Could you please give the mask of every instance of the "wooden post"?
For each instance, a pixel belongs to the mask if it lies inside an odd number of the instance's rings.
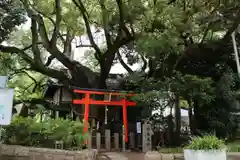
[[[118,133],[114,133],[114,146],[116,150],[119,150],[119,134]]]
[[[84,118],[84,133],[87,133],[88,129],[88,125],[89,111],[89,106],[90,108],[89,103],[90,99],[90,95],[88,92],[85,97],[85,103]]]
[[[92,149],[92,132],[89,132],[88,136],[88,140],[87,145],[88,145],[88,149]]]
[[[96,146],[99,151],[101,148],[101,133],[97,132],[96,135]]]
[[[133,149],[135,148],[135,133],[131,132],[130,131],[129,137],[130,135],[130,142],[129,140],[130,146],[130,148]]]
[[[122,152],[125,152],[126,151],[125,142],[125,135],[124,126],[123,124],[122,131]]]
[[[105,149],[108,151],[112,150],[111,149],[111,131],[107,129],[105,131]]]
[[[127,112],[127,100],[125,99],[123,99],[123,107],[122,105],[123,113],[123,118],[124,130],[125,140],[123,141],[128,142],[128,127]]]

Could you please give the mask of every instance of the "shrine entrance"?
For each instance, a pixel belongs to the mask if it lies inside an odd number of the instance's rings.
[[[134,102],[130,100],[128,100],[129,98],[134,96],[134,94],[116,92],[116,91],[91,90],[75,89],[74,88],[74,93],[80,95],[82,95],[77,98],[73,99],[73,104],[78,105],[83,105],[84,111],[84,127],[83,134],[89,133],[89,115],[90,107],[94,107],[90,105],[97,105],[96,107],[101,107],[103,108],[105,113],[104,122],[106,124],[110,121],[112,120],[106,115],[108,115],[108,111],[112,108],[117,108],[117,110],[115,110],[115,115],[114,117],[120,116],[120,113],[122,112],[123,127],[122,128],[122,147],[125,148],[125,144],[123,144],[124,143],[128,143],[129,139],[128,130],[128,122],[127,111],[127,107],[134,106],[136,106],[136,102]],[[117,137],[117,136],[114,132],[114,136],[111,136],[111,131],[106,129],[105,134],[105,139],[107,138],[109,142],[112,142],[112,137]],[[96,139],[99,136],[97,132]],[[88,145],[89,143],[89,138],[87,142]],[[116,111],[121,111],[121,112],[117,113]],[[100,141],[101,141],[101,135],[100,137]],[[96,99],[94,98],[99,97]],[[114,124],[111,125],[115,126]],[[119,134],[118,137],[120,136]],[[105,144],[106,146],[106,141]]]

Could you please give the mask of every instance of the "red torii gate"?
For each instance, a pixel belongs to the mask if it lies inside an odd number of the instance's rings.
[[[83,132],[86,133],[88,130],[88,125],[89,109],[89,105],[105,105],[118,106],[122,106],[123,118],[124,129],[125,135],[125,142],[128,142],[128,129],[127,110],[127,106],[136,106],[136,102],[129,101],[125,98],[134,96],[134,94],[130,94],[115,92],[110,92],[96,91],[86,90],[74,89],[74,93],[84,94],[85,95],[84,98],[80,99],[75,99],[73,100],[73,104],[83,104],[84,106],[84,128]],[[112,101],[98,100],[94,100],[90,98],[90,95],[103,95],[110,94],[114,96],[122,96],[124,97],[122,100],[118,101]]]

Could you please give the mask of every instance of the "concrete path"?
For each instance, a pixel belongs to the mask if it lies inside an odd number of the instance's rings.
[[[133,152],[126,152],[122,154],[128,158],[128,160],[144,160],[145,153]]]
[[[240,153],[236,152],[237,153],[228,153],[228,160],[240,160]]]
[[[102,159],[99,160],[144,160],[145,155],[144,153],[132,152],[124,152],[126,153],[118,152],[106,152],[102,154],[106,156],[106,157]],[[229,153],[228,156],[228,160],[240,160],[240,153]],[[173,160],[173,158],[172,154],[166,154],[166,155],[162,157],[163,159],[161,160]],[[175,160],[184,160],[184,159],[182,154],[175,154]]]
[[[120,153],[114,152],[104,152],[106,153],[102,153],[102,157],[100,153],[99,160],[128,160],[128,158],[121,153],[119,152]]]

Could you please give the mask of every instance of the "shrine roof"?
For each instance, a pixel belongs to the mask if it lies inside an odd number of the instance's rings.
[[[51,78],[50,77],[46,85],[47,86],[44,93],[44,97],[48,99],[54,98],[53,97],[55,93],[59,88],[64,87],[63,84],[61,84],[58,80]],[[106,81],[107,89],[112,90],[118,90],[121,83],[122,79],[124,76],[121,74],[109,74],[109,78]]]

